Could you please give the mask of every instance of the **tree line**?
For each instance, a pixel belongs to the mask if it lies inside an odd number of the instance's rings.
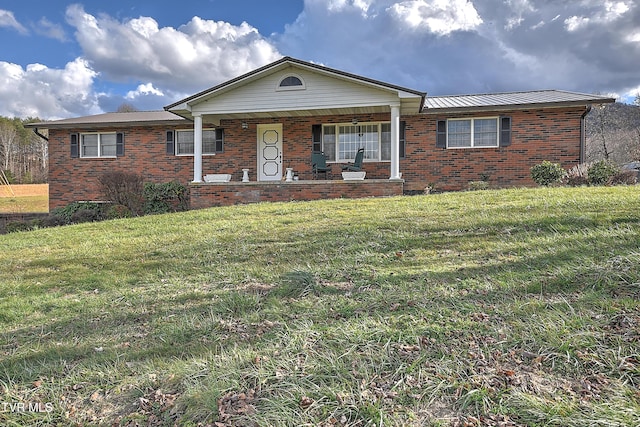
[[[607,104],[593,107],[586,118],[586,161],[590,163],[602,160],[606,160],[620,166],[633,161],[640,161],[640,94],[633,105],[620,103]],[[48,148],[47,141],[29,129],[25,129],[24,124],[41,121],[36,118],[21,119],[17,118],[8,118],[0,116],[0,168],[10,183],[18,184],[37,183],[46,183],[48,174]],[[133,107],[127,106],[127,111],[136,111]]]
[[[633,105],[620,103],[606,104],[602,106],[594,106],[586,118],[586,160],[591,163],[600,160],[606,160],[619,166],[635,161],[640,161],[640,94]]]
[[[4,173],[0,174],[1,182],[6,178],[10,183],[17,184],[46,183],[48,175],[48,142],[29,129],[25,129],[24,124],[41,121],[36,118],[21,119],[17,118],[8,118],[0,116],[0,170]]]

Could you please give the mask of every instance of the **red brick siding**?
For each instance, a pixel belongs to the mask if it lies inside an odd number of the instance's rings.
[[[421,190],[430,184],[444,190],[465,189],[470,181],[478,181],[484,173],[493,187],[526,186],[533,185],[528,168],[544,160],[560,162],[566,169],[578,163],[580,155],[580,120],[584,107],[571,108],[517,111],[508,114],[486,112],[474,116],[483,117],[506,115],[512,116],[512,142],[509,147],[451,150],[436,148],[436,121],[449,118],[466,117],[462,115],[433,116],[420,114],[400,117],[406,124],[406,158],[401,159],[400,164],[405,190]],[[115,170],[135,171],[151,182],[165,182],[176,180],[186,185],[193,180],[193,157],[167,155],[165,141],[167,126],[151,126],[115,129],[125,134],[125,154],[117,159],[87,159],[70,157],[70,134],[74,132],[101,131],[113,133],[114,129],[101,129],[50,130],[49,152],[50,158],[49,184],[51,209],[79,200],[99,200],[101,196],[99,190],[98,177],[105,172]],[[283,123],[283,168],[292,167],[301,180],[312,180],[310,159],[312,147],[311,130],[313,124],[349,123],[355,116],[360,123],[389,120],[389,114],[278,118],[248,120],[249,129],[242,129],[241,120],[222,120],[221,125],[225,130],[224,153],[203,157],[203,173],[231,173],[233,182],[242,180],[242,168],[249,168],[251,181],[256,181],[256,125],[260,123]],[[388,179],[390,172],[390,162],[367,162],[363,165],[369,179]],[[310,198],[320,191],[318,185],[307,187],[297,183],[295,193],[286,193],[285,200]],[[200,194],[214,204],[219,204],[211,198],[210,189],[224,186],[192,186],[192,199]],[[274,200],[273,191],[289,188],[284,184],[260,189],[260,200]],[[230,203],[246,202],[251,196],[232,196],[225,194],[219,198]],[[344,187],[327,184],[327,197],[340,196]],[[340,165],[334,163],[330,178],[340,180]],[[199,202],[192,201],[192,205],[201,207]],[[357,193],[355,186],[347,187]]]
[[[486,112],[472,115],[466,114],[434,116],[414,116],[402,119],[407,121],[406,138],[406,158],[401,160],[400,169],[406,182],[405,190],[422,190],[429,184],[443,190],[458,190],[467,188],[469,182],[479,180],[484,176],[488,177],[490,185],[494,187],[534,186],[530,174],[530,167],[544,160],[548,160],[560,163],[565,169],[580,163],[581,119],[585,107],[537,110],[527,110],[508,112]],[[465,149],[448,149],[436,148],[436,125],[438,120],[466,117],[496,117],[498,116],[510,116],[512,120],[511,145],[506,147]]]
[[[262,202],[305,200],[314,200],[336,198],[354,198],[391,196],[403,194],[403,181],[391,181],[387,180],[344,181],[338,180],[259,183],[254,182],[250,183],[194,184],[190,187],[191,208],[196,209],[217,206]]]
[[[49,201],[50,209],[67,205],[73,201],[101,199],[98,178],[106,171],[121,170],[139,173],[147,180],[155,182],[165,182],[175,180],[186,183],[192,180],[193,160],[192,156],[178,157],[166,154],[166,127],[134,127],[122,129],[74,129],[70,130],[52,129],[49,133],[49,157],[50,161],[49,180]],[[70,158],[70,133],[89,132],[123,132],[125,145],[124,156],[112,159]]]

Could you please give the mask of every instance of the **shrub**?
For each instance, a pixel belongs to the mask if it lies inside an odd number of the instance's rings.
[[[131,211],[126,205],[115,204],[110,206],[106,209],[105,216],[106,219],[113,219],[130,218],[134,216],[134,215]]]
[[[93,222],[100,221],[104,219],[103,214],[101,209],[95,209],[91,207],[89,208],[81,209],[73,213],[71,217],[71,222],[75,224],[89,222]]]
[[[35,230],[42,227],[43,223],[41,219],[33,219],[35,220],[17,221],[10,222],[6,224],[6,232],[11,233],[23,231],[28,231]]]
[[[144,188],[144,198],[145,202],[144,211],[145,214],[158,214],[163,213],[184,211],[188,209],[188,191],[187,187],[177,182],[169,182],[160,184],[150,183],[145,183]]]
[[[618,173],[619,169],[615,165],[610,162],[606,160],[601,160],[592,164],[588,169],[588,180],[590,185],[603,185],[608,183],[610,179]]]
[[[42,225],[45,227],[55,227],[69,224],[71,219],[67,220],[63,217],[64,216],[58,215],[52,212],[49,216],[48,216],[42,221]]]
[[[61,225],[84,222],[98,221],[105,218],[104,217],[103,211],[105,204],[92,202],[74,202],[61,208],[54,209],[51,213],[50,218],[47,222],[47,224],[51,223],[53,225]]]
[[[472,181],[468,183],[468,190],[473,191],[481,190],[485,190],[489,189],[489,184],[487,181],[483,180],[481,181]]]
[[[99,178],[99,181],[103,197],[117,205],[121,205],[127,207],[131,214],[136,215],[142,214],[144,203],[143,198],[144,184],[142,176],[135,173],[120,171],[113,171],[102,174]]]
[[[7,169],[6,169],[2,171],[3,172],[6,179],[9,184],[15,184],[16,182],[16,181],[11,170]],[[2,175],[0,172],[0,176],[2,176]]]
[[[633,170],[622,170],[617,173],[611,177],[608,181],[608,185],[635,185],[637,182],[637,172]]]
[[[564,177],[565,173],[564,169],[558,163],[554,163],[547,161],[543,161],[542,163],[533,166],[530,170],[532,178],[538,185],[547,186],[557,183]]]
[[[578,186],[588,185],[588,169],[589,165],[584,163],[575,166],[568,170],[564,178],[563,177],[563,182],[567,185],[575,187]]]

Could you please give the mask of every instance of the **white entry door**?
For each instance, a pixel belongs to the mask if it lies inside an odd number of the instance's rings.
[[[278,181],[282,179],[282,124],[259,124],[257,127],[257,154],[258,162],[257,166],[258,172],[258,181]]]

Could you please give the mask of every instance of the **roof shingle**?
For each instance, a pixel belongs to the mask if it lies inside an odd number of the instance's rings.
[[[143,125],[159,123],[178,123],[187,122],[187,120],[168,111],[141,111],[139,112],[122,112],[108,113],[72,118],[34,123],[29,123],[24,127],[39,128],[71,128],[85,125],[111,127],[116,126],[126,126]]]

